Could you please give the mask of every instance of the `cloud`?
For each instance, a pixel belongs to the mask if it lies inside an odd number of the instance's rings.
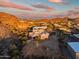
[[[79,11],[75,10],[67,10],[69,11],[65,12],[65,16],[67,16],[71,18],[74,18],[79,17]],[[64,13],[63,12],[63,14],[64,14]]]
[[[73,9],[78,10],[79,10],[79,7],[76,7]]]
[[[47,1],[51,2],[62,5],[69,5],[69,3],[63,0],[49,0]]]
[[[3,1],[0,0],[0,7],[4,7],[13,8],[24,10],[27,10],[32,11],[33,9],[32,8],[20,5],[14,3],[9,0],[1,0]]]
[[[32,4],[32,6],[36,8],[45,9],[49,11],[51,11],[55,9],[45,4],[41,3],[36,3],[38,4]]]
[[[49,2],[53,2],[58,3],[62,2],[62,0],[49,0]]]

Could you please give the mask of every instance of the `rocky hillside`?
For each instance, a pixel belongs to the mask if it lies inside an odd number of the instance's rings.
[[[40,23],[46,23],[47,26],[48,23],[52,24],[57,28],[61,27],[69,29],[67,28],[70,28],[74,26],[72,25],[77,23],[78,25],[78,18],[75,20],[71,20],[67,17],[63,18],[59,18],[47,19],[33,20],[29,20],[25,19],[27,20],[22,20],[13,15],[11,15],[7,13],[0,12],[0,24],[3,24],[9,28],[9,30],[11,30],[15,28],[15,29],[22,30],[26,30],[30,27],[35,26],[41,26]],[[55,25],[57,25],[58,23],[59,27]]]

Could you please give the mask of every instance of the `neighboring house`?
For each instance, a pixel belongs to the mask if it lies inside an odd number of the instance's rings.
[[[44,32],[40,34],[41,39],[43,40],[44,39],[48,39],[49,35],[49,33],[48,32]]]
[[[45,29],[47,29],[47,26],[36,26],[32,29],[34,30]]]
[[[46,28],[48,28],[43,26],[39,27],[35,26],[37,27],[33,27],[32,32],[29,32],[29,36],[32,37],[34,37],[39,36],[41,40],[42,39],[47,39],[49,35],[49,34],[50,33],[46,32]]]

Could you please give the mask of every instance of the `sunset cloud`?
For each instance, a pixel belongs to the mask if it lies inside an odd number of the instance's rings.
[[[76,7],[73,9],[78,10],[79,10],[79,7]]]
[[[56,3],[62,5],[69,5],[69,3],[64,0],[47,0],[50,2]]]
[[[63,0],[49,0],[49,2],[53,2],[58,3],[63,2]]]
[[[39,3],[37,4],[33,4],[32,6],[36,8],[44,9],[52,11],[50,10],[54,10],[55,9],[45,4]]]
[[[75,18],[79,16],[79,11],[73,10],[69,10],[67,11],[64,13],[62,13],[66,16],[71,18]]]
[[[20,5],[16,4],[12,2],[9,1],[11,0],[1,0],[3,1],[0,0],[0,6],[3,7],[14,8],[24,10],[30,10],[28,11],[34,10],[32,8]]]

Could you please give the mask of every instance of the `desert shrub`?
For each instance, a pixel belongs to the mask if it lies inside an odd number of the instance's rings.
[[[24,46],[23,50],[22,51],[23,55],[23,59],[41,59],[39,58],[44,59],[52,59],[52,55],[50,49],[44,46],[39,46],[41,45],[37,46],[37,43],[33,41]]]

